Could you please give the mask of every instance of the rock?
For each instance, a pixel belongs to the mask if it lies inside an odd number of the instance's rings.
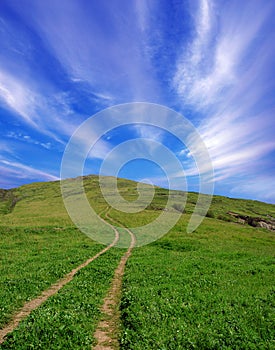
[[[238,223],[243,224],[247,224],[253,227],[259,227],[264,228],[268,230],[273,231],[275,230],[275,222],[273,218],[270,220],[266,220],[262,218],[258,217],[252,217],[243,215],[229,211],[229,212],[226,213],[238,219]]]

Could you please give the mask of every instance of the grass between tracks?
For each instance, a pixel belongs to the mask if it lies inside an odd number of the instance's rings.
[[[7,340],[2,344],[1,349],[27,349],[73,349],[90,349],[94,341],[93,335],[100,317],[100,308],[104,298],[110,286],[114,271],[120,259],[123,252],[121,249],[113,248],[81,270],[75,275],[74,279],[62,288],[59,293],[50,298],[37,309],[32,312],[29,317],[22,321],[17,329],[7,336]]]
[[[275,206],[264,203],[214,196],[208,215],[196,232],[187,235],[185,228],[196,203],[197,195],[189,192],[183,217],[165,237],[149,245],[135,250],[126,267],[121,306],[122,324],[121,349],[147,349],[274,349],[274,265],[275,232],[234,223],[235,218],[228,215],[228,211],[269,220],[275,217]],[[0,322],[2,327],[26,301],[35,297],[75,267],[97,253],[104,246],[97,244],[74,227],[63,205],[58,182],[26,185],[10,191],[0,191]],[[123,250],[113,249],[76,274],[74,279],[57,294],[36,310],[11,334],[1,348],[6,349],[88,349],[93,341],[93,333],[100,316],[100,308]],[[125,226],[133,227],[149,223],[161,213],[167,202],[168,191],[157,187],[153,202],[143,212],[136,214],[126,214],[112,209],[108,214]],[[97,176],[84,178],[84,186],[89,200],[96,212],[101,212],[106,206],[106,202],[100,194]],[[119,179],[118,186],[122,196],[129,201],[137,199],[136,183]],[[181,200],[186,194],[180,192],[172,206],[172,210],[181,210]]]
[[[0,226],[0,267],[1,271],[0,278],[0,326],[6,324],[11,318],[13,313],[18,309],[23,306],[24,302],[38,296],[40,293],[73,269],[102,249],[102,245],[97,244],[85,236],[75,228],[56,229],[52,227],[32,228],[9,228]]]

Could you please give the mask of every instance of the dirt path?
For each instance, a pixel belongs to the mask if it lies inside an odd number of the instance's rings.
[[[119,303],[120,303],[122,282],[123,277],[126,263],[131,254],[136,242],[134,234],[128,229],[124,228],[128,233],[131,237],[131,242],[129,247],[127,251],[121,259],[119,265],[115,271],[114,276],[111,287],[107,296],[104,300],[104,302],[101,310],[103,314],[102,320],[100,321],[94,334],[97,344],[93,349],[96,350],[115,350],[119,349],[118,337],[120,320]],[[106,214],[109,219],[115,223],[115,221]]]
[[[0,345],[4,342],[6,335],[11,332],[17,327],[21,320],[27,317],[31,312],[37,308],[43,303],[50,297],[55,294],[65,285],[71,281],[76,273],[80,270],[85,267],[89,264],[107,251],[111,248],[118,242],[119,238],[119,234],[115,227],[105,221],[101,219],[105,223],[109,225],[115,232],[115,239],[111,244],[107,246],[101,251],[91,258],[90,258],[67,274],[60,280],[47,289],[48,290],[43,291],[41,295],[34,299],[30,301],[25,303],[18,313],[14,316],[10,323],[2,329],[0,329]],[[107,212],[105,215],[107,215],[108,211]]]

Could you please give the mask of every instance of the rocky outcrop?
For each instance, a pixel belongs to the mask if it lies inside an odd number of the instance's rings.
[[[275,231],[275,219],[269,215],[267,220],[261,217],[254,217],[243,215],[229,211],[229,212],[226,213],[236,218],[239,223],[243,224],[247,224],[254,227],[259,227],[267,229],[273,231]]]

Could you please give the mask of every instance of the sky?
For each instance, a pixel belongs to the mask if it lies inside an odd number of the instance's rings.
[[[270,0],[95,0],[0,0],[0,188],[11,188],[36,181],[50,181],[59,179],[62,156],[69,139],[80,125],[96,113],[118,104],[134,102],[147,102],[163,105],[181,114],[192,123],[199,133],[209,152],[215,173],[215,194],[238,198],[246,198],[275,203],[275,120],[274,116],[275,98],[275,68],[274,59],[275,37],[274,26],[275,2]],[[85,173],[97,174],[107,153],[121,142],[140,136],[164,142],[185,165],[191,154],[171,136],[164,138],[159,130],[145,125],[135,128],[123,127],[106,136],[99,145],[96,152],[86,165]],[[167,185],[162,169],[149,160],[131,161],[120,170],[119,176],[139,180],[147,178],[157,185]],[[188,190],[197,190],[198,186],[187,171]]]

